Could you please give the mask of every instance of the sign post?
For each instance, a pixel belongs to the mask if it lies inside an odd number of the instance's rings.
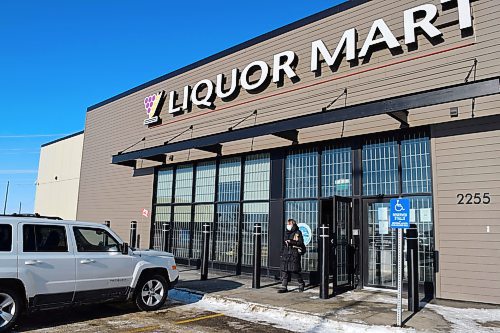
[[[390,204],[390,227],[393,229],[397,229],[398,247],[397,279],[398,294],[397,305],[397,326],[402,327],[402,291],[403,269],[403,229],[408,229],[410,226],[410,203],[409,199],[400,199],[391,199]]]

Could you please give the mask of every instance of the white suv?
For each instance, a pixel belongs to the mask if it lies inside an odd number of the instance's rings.
[[[174,257],[169,253],[146,250],[138,251],[129,248],[112,230],[100,224],[21,216],[0,216],[0,333],[12,328],[22,311],[42,310],[82,304],[133,300],[139,309],[146,311],[156,310],[165,304],[168,291],[178,282],[178,273]]]

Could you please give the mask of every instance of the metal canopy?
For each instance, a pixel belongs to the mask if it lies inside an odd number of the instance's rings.
[[[210,135],[130,152],[114,155],[111,163],[116,164],[132,166],[130,162],[139,159],[146,159],[150,157],[190,149],[199,149],[203,150],[207,147],[213,146],[223,143],[267,135],[277,135],[299,129],[384,114],[392,114],[396,112],[474,98],[483,97],[500,93],[500,77],[496,77],[473,82],[460,84],[382,100],[300,116],[279,121]]]

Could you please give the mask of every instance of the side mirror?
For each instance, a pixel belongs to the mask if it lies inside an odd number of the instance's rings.
[[[123,255],[128,255],[129,251],[129,247],[128,243],[123,243],[122,246],[122,251],[121,251]]]

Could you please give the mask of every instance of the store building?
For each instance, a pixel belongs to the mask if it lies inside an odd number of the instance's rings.
[[[307,251],[303,258],[304,271],[314,281],[318,270],[318,226],[333,215],[337,249],[337,277],[339,284],[348,283],[351,267],[358,287],[396,288],[396,237],[388,225],[388,207],[390,198],[406,197],[411,199],[411,218],[419,230],[419,277],[422,289],[438,298],[500,303],[500,85],[500,8],[495,0],[439,0],[349,1],[233,47],[151,81],[88,108],[83,149],[77,219],[99,222],[111,220],[111,226],[127,240],[131,220],[137,221],[142,246],[157,249],[169,248],[180,262],[197,265],[201,251],[201,224],[211,224],[211,267],[239,273],[251,271],[253,224],[260,223],[263,229],[263,263],[265,274],[277,274],[285,218],[295,218],[306,234]],[[166,240],[161,232],[164,223],[171,229]]]
[[[40,156],[38,173],[36,185],[35,203],[34,212],[46,216],[56,216],[64,219],[75,220],[77,215],[77,208],[80,177],[84,136],[83,131],[75,133],[42,145],[40,151]]]

